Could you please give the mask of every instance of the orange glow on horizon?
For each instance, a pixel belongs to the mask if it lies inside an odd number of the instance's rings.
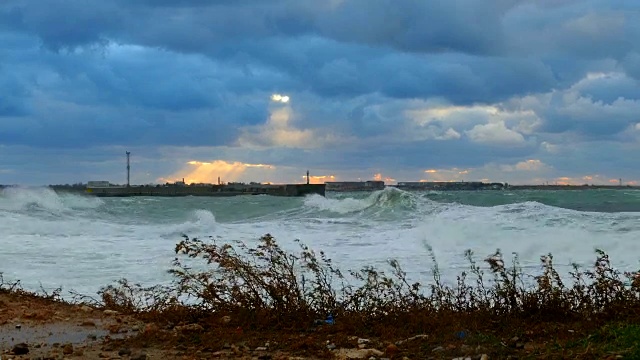
[[[326,182],[335,181],[336,176],[332,175],[321,175],[315,176],[311,175],[310,177],[309,175],[309,183],[312,184],[323,184]],[[306,182],[307,179],[306,175],[301,177]]]
[[[253,172],[263,170],[255,175],[258,181],[269,174],[263,172],[275,169],[275,166],[267,164],[254,164],[238,162],[229,162],[222,160],[216,160],[208,162],[192,160],[187,162],[187,167],[169,176],[157,179],[162,182],[172,182],[184,180],[186,184],[197,183],[217,183],[219,177],[222,182],[232,182],[239,181],[244,174],[245,176],[248,169],[255,169]]]
[[[387,184],[392,184],[397,182],[396,179],[389,177],[383,177],[382,173],[375,173],[373,179],[375,181],[384,181],[386,185]]]

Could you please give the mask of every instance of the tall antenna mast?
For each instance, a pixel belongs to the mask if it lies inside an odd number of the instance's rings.
[[[127,160],[127,187],[130,187],[130,152],[128,151],[126,152]]]

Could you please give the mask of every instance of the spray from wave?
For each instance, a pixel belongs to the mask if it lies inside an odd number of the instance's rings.
[[[304,205],[310,208],[340,214],[347,214],[367,212],[394,211],[398,210],[411,211],[417,208],[417,197],[411,193],[390,187],[372,193],[366,198],[360,199],[348,197],[339,199],[333,198],[328,198],[317,195],[309,196],[305,198]]]
[[[160,228],[160,237],[171,238],[176,239],[183,234],[188,234],[192,236],[204,236],[211,235],[216,231],[217,223],[214,215],[209,211],[200,209],[198,210],[194,210],[190,215],[190,219],[183,223],[167,225]],[[152,227],[158,227],[155,225],[149,225]]]
[[[36,187],[32,188],[26,187],[8,187],[0,190],[0,211],[16,211],[20,212],[39,211],[44,211],[50,213],[61,213],[66,211],[92,209],[95,209],[104,204],[102,200],[97,198],[68,193],[63,194],[59,194],[50,188],[44,187]]]

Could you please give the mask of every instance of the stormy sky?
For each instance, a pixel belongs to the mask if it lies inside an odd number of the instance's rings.
[[[4,0],[0,2],[0,183],[33,185],[107,180],[117,184],[126,182],[125,151],[132,152],[132,183],[159,183],[184,178],[189,182],[244,181],[300,182],[308,168],[316,181],[385,179],[391,181],[444,180],[483,180],[531,183],[617,184],[619,178],[632,185],[640,178],[640,5],[635,0],[90,0]]]

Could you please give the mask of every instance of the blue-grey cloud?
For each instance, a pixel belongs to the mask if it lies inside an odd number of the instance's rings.
[[[316,1],[284,0],[263,1],[255,0],[120,0],[108,2],[93,0],[6,0],[0,6],[0,143],[35,165],[12,161],[5,148],[0,157],[2,177],[50,171],[52,160],[46,170],[36,163],[57,155],[69,161],[91,153],[101,159],[105,149],[113,149],[115,157],[125,148],[135,148],[138,153],[152,154],[156,148],[207,149],[192,156],[229,161],[258,162],[346,171],[384,169],[415,174],[424,168],[480,167],[490,164],[512,164],[529,159],[542,159],[549,169],[571,169],[576,172],[599,166],[604,172],[631,165],[625,156],[638,145],[640,117],[640,14],[634,1],[512,0],[491,1],[345,0]],[[164,153],[144,158],[153,167],[144,173],[169,173],[189,159]],[[578,150],[574,160],[548,151],[568,142]],[[269,102],[273,92],[292,97],[287,105]],[[602,147],[599,157],[588,151],[592,143]],[[287,106],[286,116],[276,112],[279,106]],[[84,176],[94,175],[90,162]],[[97,160],[106,170],[110,161]]]

